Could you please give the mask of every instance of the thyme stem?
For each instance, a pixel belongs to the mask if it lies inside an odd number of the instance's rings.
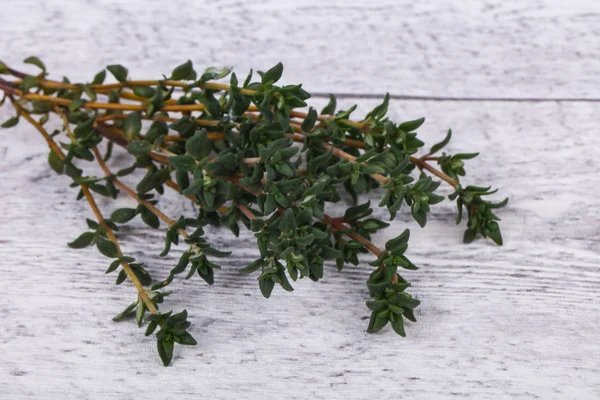
[[[117,249],[119,257],[123,256],[119,243],[111,228],[104,223],[104,218],[93,196],[86,185],[82,183],[81,189],[98,221],[98,222],[105,230],[110,241],[114,243]],[[9,98],[11,102],[19,114],[21,115],[39,131],[46,141],[51,149],[56,153],[62,161],[65,157],[62,150],[42,126],[30,116],[30,114],[10,97]],[[120,264],[137,290],[139,298],[143,301],[149,311],[153,314],[157,314],[158,311],[148,296],[146,291],[141,283],[127,262],[121,261]],[[64,118],[65,123],[68,127],[68,121]]]

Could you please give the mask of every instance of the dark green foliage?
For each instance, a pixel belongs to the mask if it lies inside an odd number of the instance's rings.
[[[465,176],[464,164],[464,160],[468,160],[475,157],[480,153],[464,153],[453,155],[446,155],[446,153],[442,153],[442,155],[438,157],[437,161],[441,168],[443,172],[447,174],[451,177],[457,180],[459,179],[459,176]]]
[[[203,158],[208,156],[211,152],[212,148],[212,141],[208,138],[206,128],[201,130],[197,130],[194,134],[186,143],[186,149],[187,153],[194,157],[198,160],[202,160]]]
[[[442,179],[455,188],[449,199],[457,202],[459,224],[465,212],[467,221],[464,242],[471,242],[479,235],[503,244],[495,209],[505,206],[508,200],[496,204],[486,198],[495,192],[488,187],[463,186],[459,179],[465,175],[464,162],[478,153],[437,154],[451,142],[452,130],[419,159],[414,154],[426,151],[416,132],[424,122],[423,118],[397,123],[388,118],[389,94],[359,122],[350,120],[357,106],[338,111],[334,95],[319,114],[311,106],[305,116],[297,111],[311,95],[299,84],[280,86],[284,66],[280,62],[253,80],[252,70],[241,84],[235,73],[229,77],[230,86],[210,82],[230,75],[228,68],[207,68],[199,78],[190,60],[174,68],[169,76],[157,81],[130,81],[127,68],[116,63],[97,73],[91,83],[45,86],[45,64],[33,56],[24,61],[42,69],[40,76],[24,76],[19,88],[24,92],[34,91],[57,97],[57,105],[48,101],[18,99],[31,114],[39,114],[42,125],[57,108],[74,128],[69,139],[57,142],[67,153],[64,158],[52,150],[47,157],[51,169],[70,178],[78,191],[77,199],[84,198],[85,190],[116,200],[118,188],[138,202],[136,208],[119,206],[107,219],[86,220],[89,229],[67,245],[73,248],[94,247],[109,260],[106,274],[115,272],[117,285],[132,280],[139,290],[138,298],[114,318],[115,322],[133,315],[139,327],[147,320],[146,335],[156,334],[158,355],[166,366],[172,361],[174,344],[195,345],[185,310],[178,314],[156,311],[170,292],[159,292],[185,271],[185,280],[197,276],[211,286],[219,277],[217,260],[232,253],[215,249],[204,233],[221,224],[238,236],[241,226],[253,231],[259,256],[239,271],[257,276],[257,290],[266,298],[294,290],[291,283],[303,278],[318,281],[335,266],[339,272],[349,265],[359,265],[361,256],[371,252],[377,258],[368,264],[375,268],[365,282],[371,299],[366,304],[371,313],[367,331],[378,332],[389,323],[398,336],[406,336],[405,320],[416,322],[414,310],[421,302],[405,291],[411,286],[398,271],[418,269],[407,256],[410,231],[405,230],[380,248],[372,242],[374,236],[391,225],[379,219],[384,210],[374,210],[366,195],[380,193],[379,207],[386,209],[392,220],[404,208],[422,228],[432,216],[432,206],[444,200],[438,191]],[[162,278],[155,284],[142,262],[122,254],[113,233],[129,223],[146,225],[153,229],[165,228],[164,246],[158,256],[167,258],[175,246],[186,245],[168,273],[158,271]],[[97,146],[103,146],[108,141],[104,159],[111,157],[113,143],[124,147],[132,160],[125,169],[89,177],[75,163],[96,161]],[[193,200],[196,206],[193,217],[182,216],[175,222],[157,209],[168,185]],[[137,99],[139,106],[114,110],[123,99]],[[90,107],[86,100],[111,103],[107,110]],[[121,84],[102,86],[108,70]],[[22,113],[1,124],[4,129],[16,126]],[[133,182],[133,191],[120,185],[121,177]],[[432,179],[433,161],[441,168]],[[0,75],[11,71],[0,62]],[[54,140],[61,130],[48,135]],[[141,121],[153,120],[148,127]],[[350,198],[354,204],[341,203]]]
[[[85,232],[72,242],[68,243],[69,247],[78,249],[79,248],[83,248],[92,245],[96,240],[97,236],[95,232]]]
[[[172,360],[174,345],[176,343],[183,345],[195,345],[198,343],[187,330],[191,324],[187,320],[187,311],[183,310],[182,312],[172,315],[172,312],[161,314],[151,315],[147,318],[149,322],[145,335],[148,336],[155,332],[157,327],[160,327],[156,335],[158,353],[164,365],[168,366]]]
[[[17,125],[19,121],[18,117],[12,117],[10,118],[0,125],[0,127],[5,128],[11,128]]]
[[[107,239],[102,236],[98,236],[96,241],[96,245],[99,251],[105,256],[110,258],[114,258],[118,257],[118,251],[116,245],[111,241]]]
[[[91,83],[92,84],[102,84],[104,81],[106,77],[106,70],[102,70],[96,74],[93,79]]]
[[[181,65],[177,67],[173,70],[170,78],[168,79],[175,80],[196,80],[196,73],[193,68],[193,65],[190,59],[188,61]]]
[[[23,62],[26,63],[31,64],[36,66],[42,70],[42,72],[45,72],[46,71],[46,67],[44,63],[37,57],[33,56],[29,56],[31,57],[27,57]]]
[[[105,68],[120,82],[123,83],[127,81],[128,71],[129,70],[121,65],[110,65]]]
[[[135,139],[139,134],[141,130],[142,125],[141,124],[141,118],[140,114],[136,112],[131,112],[127,117],[123,123],[123,127],[122,128],[126,135],[129,140]]]
[[[467,217],[467,228],[465,231],[463,241],[470,244],[478,235],[492,239],[497,245],[502,245],[503,241],[499,225],[497,223],[500,219],[494,214],[493,210],[504,207],[508,202],[508,197],[499,203],[495,203],[481,198],[487,196],[496,192],[496,190],[490,191],[490,187],[485,188],[473,186],[468,186],[464,189],[459,185],[457,190],[449,196],[450,200],[456,200],[458,211],[457,224],[461,223],[464,207]]]

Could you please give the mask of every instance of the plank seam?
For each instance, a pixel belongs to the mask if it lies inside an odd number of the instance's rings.
[[[550,102],[567,102],[590,103],[600,103],[600,98],[563,98],[559,97],[553,98],[537,98],[533,97],[529,98],[525,97],[521,98],[511,97],[454,97],[432,96],[410,95],[400,95],[390,94],[389,97],[394,100],[422,101],[455,102],[529,102],[533,103]],[[385,96],[381,94],[367,93],[330,92],[332,93],[318,92],[313,92],[310,97],[317,98],[328,98],[331,94],[340,99],[380,99]]]

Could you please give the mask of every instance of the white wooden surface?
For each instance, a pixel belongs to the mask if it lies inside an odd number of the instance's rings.
[[[4,399],[188,398],[393,399],[595,399],[600,398],[600,205],[600,134],[600,102],[527,102],[523,103],[394,101],[390,113],[397,119],[428,117],[421,134],[429,141],[440,139],[448,126],[457,134],[451,149],[482,152],[482,157],[471,162],[466,182],[492,184],[512,201],[501,212],[505,245],[502,249],[481,240],[467,247],[460,242],[463,229],[453,225],[454,211],[450,203],[437,206],[426,229],[421,230],[403,214],[393,223],[393,230],[412,228],[410,258],[422,268],[408,275],[422,304],[405,340],[387,330],[377,335],[366,334],[365,280],[371,267],[365,264],[338,273],[331,267],[322,283],[300,282],[292,294],[276,290],[270,300],[262,299],[254,277],[241,276],[236,270],[255,255],[250,233],[236,239],[225,230],[211,232],[217,245],[236,249],[211,288],[197,280],[176,283],[169,307],[189,310],[198,347],[177,349],[173,367],[162,368],[153,345],[133,323],[113,323],[110,318],[133,299],[133,288],[104,275],[106,260],[93,250],[73,251],[65,245],[84,229],[83,218],[91,215],[84,202],[76,202],[66,178],[48,172],[44,142],[25,124],[0,132],[0,276],[4,295],[0,313],[0,397]],[[233,65],[243,76],[248,68],[266,68],[283,60],[286,82],[303,82],[309,91],[323,91],[483,97],[600,97],[599,62],[600,6],[597,1],[374,1],[214,1],[128,2],[1,0],[0,15],[1,60],[14,65],[32,53],[41,57],[55,74],[87,81],[103,65],[122,61],[136,77],[149,78],[168,71],[189,57],[198,65]],[[123,237],[124,248],[147,262],[155,277],[165,276],[174,259],[158,259],[162,234],[137,227]],[[182,200],[166,209],[173,216],[193,210]],[[347,99],[344,106],[357,101],[364,112],[377,101]],[[0,109],[1,121],[11,115],[8,106]]]

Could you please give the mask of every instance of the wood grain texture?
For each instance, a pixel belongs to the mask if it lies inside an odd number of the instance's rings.
[[[133,287],[113,284],[114,276],[105,276],[106,260],[93,250],[70,250],[65,244],[85,229],[83,218],[92,216],[85,203],[75,201],[67,179],[48,171],[46,145],[25,123],[0,132],[0,278],[5,296],[0,312],[0,392],[3,398],[136,399],[157,393],[166,398],[415,399],[600,399],[600,254],[600,164],[598,160],[600,103],[393,102],[389,111],[393,119],[429,118],[420,133],[429,144],[440,139],[449,126],[456,134],[450,149],[482,152],[482,156],[470,162],[467,183],[493,183],[511,202],[501,213],[505,245],[502,249],[481,240],[467,247],[461,243],[462,227],[455,227],[453,204],[436,205],[427,228],[422,230],[403,213],[385,236],[377,237],[380,244],[407,225],[413,231],[408,255],[421,269],[406,274],[422,302],[404,340],[387,329],[376,335],[366,334],[365,281],[370,269],[366,263],[337,273],[332,266],[321,283],[298,282],[292,294],[276,289],[270,300],[262,299],[254,276],[243,276],[236,271],[256,255],[251,234],[244,232],[238,240],[225,230],[210,230],[215,246],[236,248],[211,288],[198,280],[176,281],[168,307],[189,310],[198,347],[176,349],[173,367],[162,368],[153,345],[132,322],[112,323],[112,316],[134,299]],[[105,64],[122,61],[137,76],[149,79],[190,57],[196,65],[231,64],[243,75],[248,67],[267,68],[279,60],[284,61],[286,82],[302,81],[309,90],[446,94],[472,96],[598,96],[598,4],[592,1],[464,2],[437,1],[433,6],[402,1],[360,2],[215,1],[201,6],[196,2],[73,1],[23,1],[4,4],[0,15],[1,59],[14,65],[30,54],[40,55],[52,72],[87,81]],[[124,250],[147,262],[154,276],[164,278],[175,257],[158,258],[163,234],[137,225],[121,234]],[[169,193],[168,215],[194,212],[191,204]],[[361,99],[358,115],[378,103]],[[2,107],[0,121],[11,115],[9,107]],[[109,201],[99,201],[106,213],[113,209]],[[112,165],[124,165],[125,157],[117,157]]]
[[[84,0],[19,0],[3,4],[0,34],[3,38],[3,60],[18,63],[33,51],[45,55],[69,53],[69,57],[46,57],[51,71],[67,71],[73,79],[87,80],[99,66],[126,59],[133,74],[156,75],[167,72],[187,58],[199,65],[231,65],[242,72],[252,68],[267,68],[282,60],[287,70],[286,80],[303,82],[309,91],[332,91],[460,96],[567,97],[599,97],[597,74],[600,50],[597,44],[600,33],[600,3],[592,0],[544,0],[466,1],[442,0],[431,2],[388,0],[369,2],[357,0],[319,0],[297,1],[258,0],[251,1],[225,0],[206,2],[178,0],[168,3],[137,0],[119,1]],[[129,50],[124,43],[133,44]]]

